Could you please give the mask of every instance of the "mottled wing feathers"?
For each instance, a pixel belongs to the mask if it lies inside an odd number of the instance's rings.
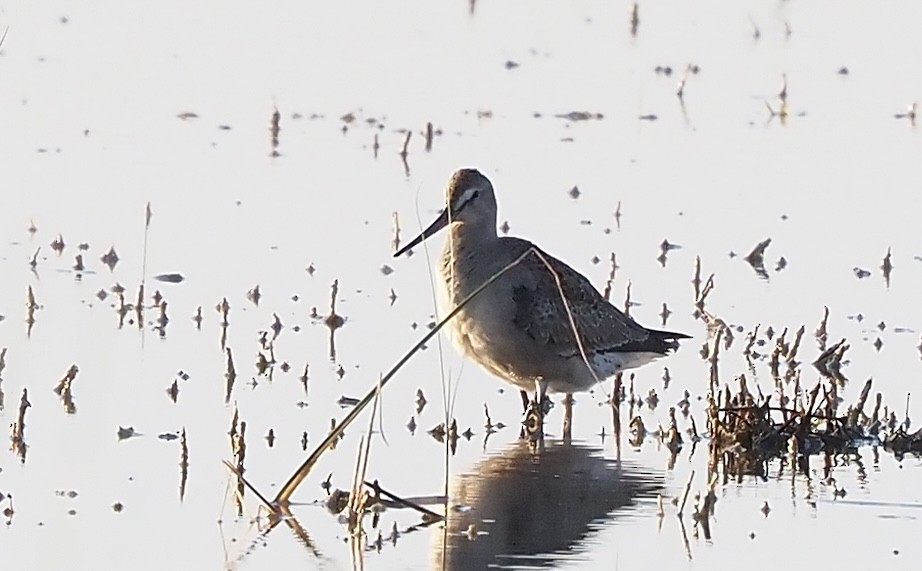
[[[543,257],[547,264],[537,255],[527,256],[516,269],[519,279],[512,292],[515,310],[514,323],[521,330],[541,344],[563,356],[572,356],[580,353],[573,334],[573,325],[568,317],[561,294],[561,289],[565,296],[583,347],[587,353],[650,351],[664,353],[675,345],[673,334],[648,330],[607,302],[586,278],[564,263],[535,248]],[[533,244],[520,240],[519,248],[522,252]],[[559,288],[551,270],[559,276]]]

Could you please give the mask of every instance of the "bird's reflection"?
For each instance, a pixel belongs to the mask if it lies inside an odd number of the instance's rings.
[[[472,473],[459,476],[452,484],[447,529],[439,530],[433,554],[433,568],[465,570],[492,567],[549,566],[569,553],[580,551],[580,547],[592,530],[618,517],[637,504],[638,499],[655,495],[660,486],[658,477],[633,466],[605,458],[601,449],[575,443],[548,440],[539,454],[531,453],[526,442],[518,441],[500,454],[484,459]]]

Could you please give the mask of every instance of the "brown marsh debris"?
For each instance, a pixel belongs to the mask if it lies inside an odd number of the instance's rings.
[[[827,330],[827,326],[829,315],[829,310],[828,306],[824,306],[824,314],[822,319],[815,331],[815,336],[817,340],[818,348],[822,351],[824,351],[826,347],[826,342],[828,338]]]
[[[166,392],[170,399],[174,404],[177,402],[179,391],[178,381],[174,379],[171,385],[167,388]]]
[[[331,289],[330,313],[324,318],[324,323],[333,331],[343,326],[345,322],[344,318],[336,313],[336,304],[339,286],[338,279],[333,282]]]
[[[708,395],[708,423],[712,438],[711,443],[712,463],[720,463],[725,469],[725,479],[729,476],[740,478],[745,475],[765,476],[766,462],[771,458],[789,455],[801,470],[807,469],[809,456],[821,453],[835,454],[852,450],[862,443],[876,439],[882,427],[879,414],[880,400],[870,415],[865,414],[864,407],[873,382],[868,378],[858,400],[843,413],[839,411],[838,382],[834,377],[822,377],[810,391],[802,394],[798,389],[800,382],[799,374],[792,386],[778,385],[780,396],[754,393],[749,389],[745,375],[740,375],[737,380],[738,385],[736,391],[726,386],[715,396],[713,392]]]
[[[281,116],[277,107],[275,107],[270,122],[271,150],[270,156],[274,158],[279,157],[280,153],[278,152],[280,128],[280,120]]]
[[[134,307],[136,315],[136,319],[139,329],[143,328],[144,295],[145,287],[144,283],[141,283],[139,286],[137,297]]]
[[[165,273],[156,275],[153,279],[157,281],[168,283],[181,283],[185,279],[183,275],[179,273]]]
[[[331,361],[336,359],[335,336],[336,330],[343,326],[345,322],[345,318],[336,313],[336,304],[339,288],[338,279],[333,282],[331,289],[330,313],[323,319],[324,324],[329,328],[329,356]],[[343,373],[339,375],[341,379],[344,372],[340,365],[340,371]],[[313,312],[316,313],[316,307]]]
[[[161,299],[158,305],[159,313],[155,323],[154,329],[159,333],[160,337],[165,337],[166,333],[166,327],[169,322],[167,311],[168,304],[167,301]]]
[[[309,368],[309,363],[306,363],[302,374],[299,378],[300,383],[301,382],[305,397],[305,399],[308,395]]]
[[[882,262],[881,268],[883,277],[884,277],[887,288],[889,288],[890,284],[890,277],[893,267],[891,260],[891,250],[888,246],[887,252]]]
[[[20,462],[24,464],[26,459],[27,445],[25,439],[25,418],[26,410],[32,406],[28,398],[28,388],[23,388],[19,405],[17,419],[11,426],[11,450],[20,458]]]
[[[56,238],[50,243],[50,247],[51,247],[53,251],[60,255],[63,251],[65,247],[65,243],[62,235],[58,234]]]
[[[664,239],[660,245],[660,255],[656,259],[661,265],[661,267],[665,267],[667,260],[667,255],[670,251],[681,248],[681,245],[670,243],[668,239]]]
[[[600,120],[604,118],[604,115],[600,113],[595,113],[583,111],[572,111],[567,113],[555,114],[554,117],[568,120],[574,122],[593,120]]]
[[[245,481],[242,476],[245,472],[246,444],[245,440],[247,423],[244,421],[238,421],[239,417],[239,410],[235,407],[231,428],[229,433],[231,440],[231,446],[234,459],[233,467],[234,471],[237,476],[237,493],[235,496],[235,500],[238,510],[238,514],[242,514],[243,508],[242,499],[244,491]]]
[[[110,272],[115,270],[114,269],[119,261],[119,258],[115,250],[113,244],[108,252],[101,257],[101,261],[110,269]]]
[[[788,117],[790,116],[790,110],[788,104],[788,88],[786,74],[782,74],[782,85],[778,95],[780,105],[778,109],[774,109],[766,100],[765,104],[769,112],[769,120],[778,117],[782,125],[786,125]]]
[[[27,310],[26,322],[27,326],[27,336],[31,338],[31,332],[35,322],[35,311],[40,308],[36,301],[32,286],[29,284],[27,292],[27,302],[26,306]]]
[[[225,403],[229,403],[235,381],[237,377],[231,350],[228,346],[226,349],[226,367],[225,378],[226,382],[225,393]]]
[[[37,259],[41,249],[40,247],[37,247],[33,255],[30,260],[29,265],[33,272],[34,273],[37,266]]]
[[[283,325],[281,321],[279,316],[275,313],[273,313],[273,322],[270,327],[270,328],[273,333],[273,341],[278,337],[280,333],[283,328]]]
[[[412,134],[412,130],[406,130],[404,140],[399,154],[404,168],[405,176],[409,177],[410,171],[408,161],[408,149]]]
[[[79,370],[77,365],[73,363],[66,373],[60,380],[54,389],[55,393],[60,396],[62,404],[68,414],[74,414],[76,411],[76,407],[73,401],[71,389],[72,384],[76,377]]]
[[[262,295],[258,284],[248,291],[245,297],[256,306],[258,306]]]
[[[426,123],[424,135],[425,139],[425,151],[430,153],[432,146],[434,135],[434,128],[431,121]]]
[[[117,437],[120,441],[137,436],[139,436],[133,426],[125,427],[119,426],[117,432]]]
[[[401,242],[400,237],[401,228],[400,227],[398,213],[393,211],[392,216],[392,223],[393,233],[392,244],[394,251],[399,250]]]
[[[184,426],[181,431],[180,442],[181,454],[179,466],[180,466],[180,484],[179,493],[180,501],[183,501],[188,477],[189,459],[189,454],[187,434]]]
[[[745,261],[755,270],[758,275],[764,279],[768,279],[768,274],[764,265],[764,255],[765,251],[773,239],[768,238],[755,245],[748,255],[745,257]]]
[[[903,425],[899,425],[895,431],[887,435],[883,441],[884,446],[889,449],[899,458],[908,452],[922,455],[922,428],[910,433]]]

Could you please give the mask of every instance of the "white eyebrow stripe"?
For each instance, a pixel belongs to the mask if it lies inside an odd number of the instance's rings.
[[[481,189],[478,187],[472,187],[467,189],[462,193],[457,202],[455,209],[457,211],[461,210],[468,202],[474,198],[474,195]]]

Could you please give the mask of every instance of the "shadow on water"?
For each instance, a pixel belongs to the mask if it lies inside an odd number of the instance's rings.
[[[549,566],[580,551],[592,532],[622,516],[643,498],[654,496],[661,487],[658,476],[640,469],[605,457],[600,448],[549,440],[540,454],[531,454],[525,441],[519,441],[497,455],[484,459],[471,473],[460,475],[452,484],[451,503],[458,508],[450,510],[446,531],[439,531],[433,554],[433,568],[442,568],[444,544],[444,569],[469,569]]]

